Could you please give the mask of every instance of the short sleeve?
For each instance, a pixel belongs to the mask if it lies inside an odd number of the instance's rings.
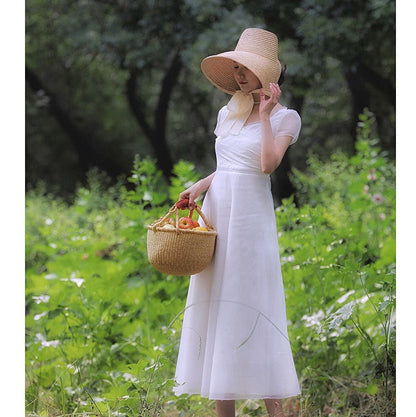
[[[291,141],[290,145],[294,144],[297,140],[300,132],[301,126],[301,119],[299,115],[295,110],[290,109],[286,109],[282,111],[284,112],[279,121],[276,121],[276,128],[273,129],[273,133],[275,138],[282,136],[288,136],[292,137],[292,141]]]
[[[226,116],[227,111],[227,107],[225,104],[219,111],[217,117],[217,122],[216,126],[214,130],[214,134],[217,136],[219,136],[218,132],[220,127]]]

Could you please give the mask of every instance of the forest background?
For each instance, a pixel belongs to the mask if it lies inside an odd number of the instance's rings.
[[[86,190],[93,195],[94,183],[110,199],[124,199],[111,193],[114,189],[120,190],[127,184],[126,192],[140,193],[141,184],[126,180],[138,166],[133,163],[136,154],[140,155],[140,166],[145,166],[157,176],[146,156],[151,155],[162,174],[161,184],[170,184],[166,206],[173,198],[172,185],[176,192],[182,184],[171,184],[174,177],[186,182],[211,172],[215,165],[212,132],[218,108],[227,101],[226,96],[212,88],[200,74],[199,63],[204,56],[232,48],[243,28],[250,26],[264,27],[279,35],[279,57],[288,70],[283,90],[283,103],[299,111],[303,122],[302,137],[273,178],[273,191],[277,207],[296,210],[315,208],[322,202],[312,199],[317,184],[304,185],[308,180],[304,176],[335,168],[319,161],[331,160],[333,155],[344,155],[332,163],[339,167],[361,154],[361,162],[367,158],[366,152],[376,152],[394,178],[396,108],[395,103],[395,3],[390,1],[311,1],[273,2],[230,1],[129,2],[84,1],[74,2],[26,1],[26,52],[25,61],[26,121],[25,171],[28,208],[35,201],[49,208],[58,203],[76,212],[80,196]],[[33,300],[43,294],[35,294],[29,284],[26,303],[38,305]],[[38,378],[38,390],[54,391]],[[375,395],[375,387],[367,383],[367,395]],[[357,134],[357,123],[371,132]],[[33,236],[39,233],[41,225],[34,222]],[[177,165],[180,160],[191,161],[193,165]],[[123,204],[131,204],[132,200],[126,197]],[[151,210],[161,211],[156,203]],[[363,149],[366,138],[370,148]],[[32,320],[37,311],[31,307]],[[392,208],[394,197],[387,204]],[[39,275],[39,265],[28,265],[36,268]],[[73,393],[65,400],[70,403]]]

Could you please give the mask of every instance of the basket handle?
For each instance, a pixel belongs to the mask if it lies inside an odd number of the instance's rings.
[[[209,223],[202,211],[200,207],[197,204],[195,208],[195,209],[201,217],[203,220],[208,230],[213,230],[213,226]]]
[[[156,228],[162,224],[177,210],[176,206],[175,205],[171,207],[168,212],[165,216],[153,222],[150,226],[154,232]]]
[[[189,209],[191,218],[192,214],[193,208],[189,208],[189,199],[183,199],[177,201],[169,210],[167,214],[161,218],[153,222],[150,226],[154,232],[157,226],[159,226],[165,222],[172,214],[176,212],[176,228],[178,231],[179,211],[181,209]],[[195,209],[200,216],[203,220],[208,230],[213,230],[212,226],[207,220],[200,207],[196,203]]]
[[[189,208],[189,199],[181,199],[176,202],[175,205],[178,209],[189,209],[190,212],[189,217],[191,217],[193,212],[194,208]],[[212,226],[208,221],[200,208],[196,202],[195,205],[195,209],[199,215],[200,215],[208,229],[214,230]]]

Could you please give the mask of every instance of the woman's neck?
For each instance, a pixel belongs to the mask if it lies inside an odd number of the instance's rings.
[[[255,104],[259,104],[260,102],[260,93],[257,91],[252,93],[253,99]]]

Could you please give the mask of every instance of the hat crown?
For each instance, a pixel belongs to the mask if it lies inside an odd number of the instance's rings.
[[[277,36],[273,33],[262,29],[254,28],[248,28],[242,33],[238,42],[236,46],[235,51],[247,52],[262,56],[267,59],[271,61],[278,62],[278,41]]]

